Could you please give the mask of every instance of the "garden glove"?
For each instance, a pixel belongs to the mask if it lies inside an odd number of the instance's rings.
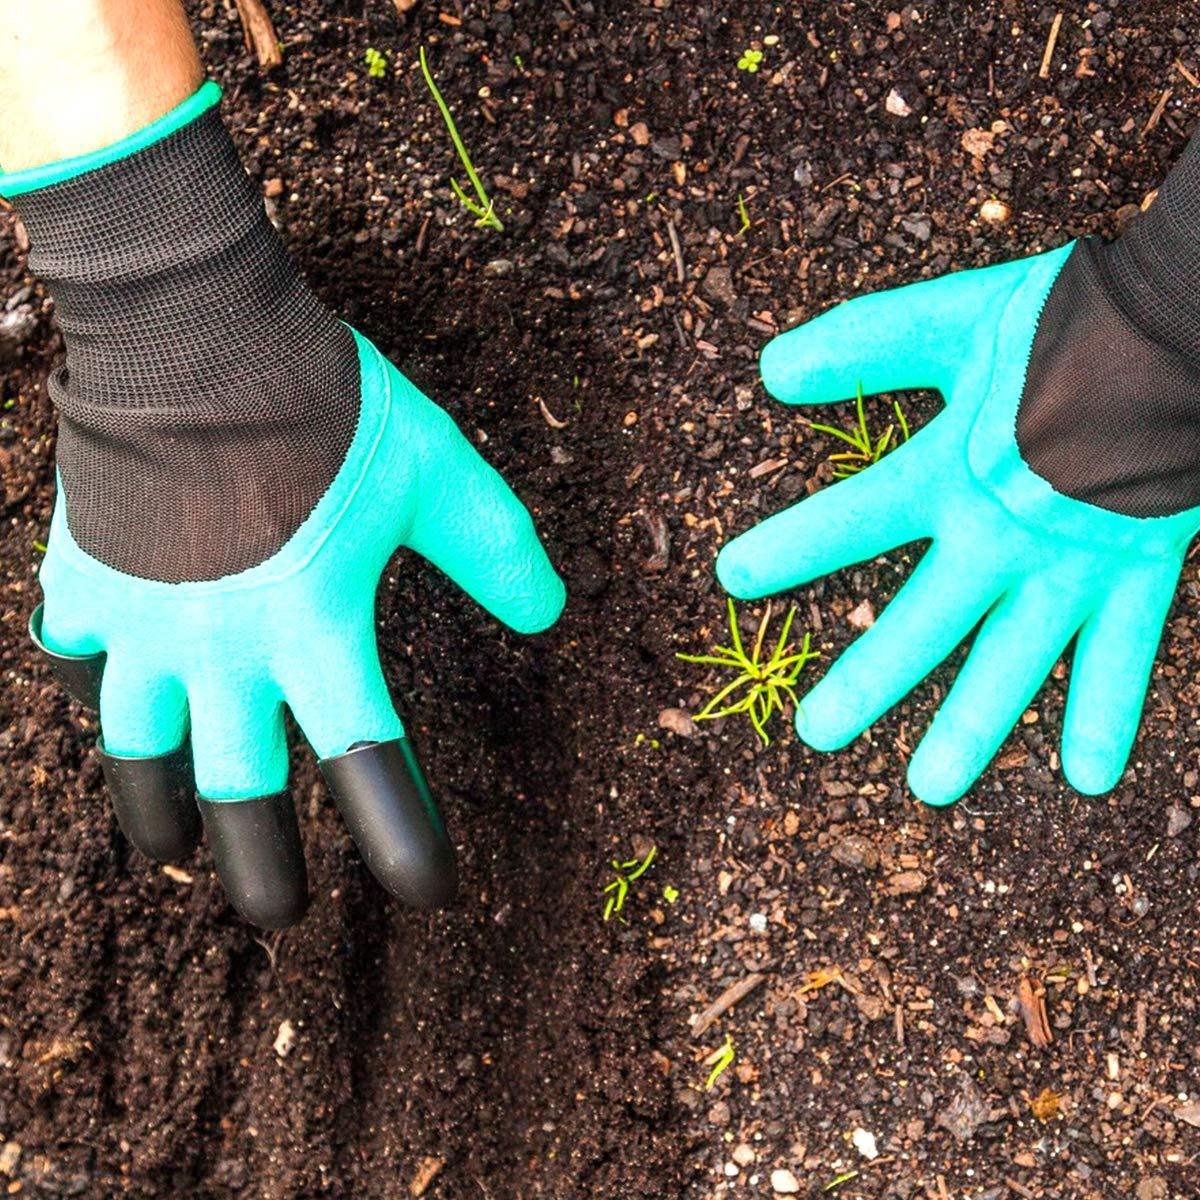
[[[535,633],[555,621],[565,596],[525,509],[451,422],[360,335],[337,321],[316,301],[288,257],[218,115],[219,88],[209,82],[174,111],[116,146],[67,162],[0,177],[0,193],[14,200],[31,238],[30,264],[50,285],[66,345],[66,362],[49,383],[59,413],[58,496],[40,580],[45,597],[30,629],[75,698],[100,709],[100,757],[121,826],[135,845],[160,861],[189,854],[204,827],[227,894],[248,921],[277,928],[296,921],[307,903],[304,860],[290,798],[283,708],[288,707],[316,752],[337,804],[368,866],[390,891],[417,905],[440,904],[454,891],[454,854],[385,686],[375,641],[374,598],[380,574],[399,545],[421,553],[514,630]]]
[[[1200,146],[1193,142],[1149,209],[1115,244],[1086,239],[1025,260],[955,274],[850,301],[775,339],[762,352],[761,371],[766,390],[789,404],[817,404],[896,389],[936,388],[947,406],[928,426],[871,467],[770,518],[724,547],[716,564],[721,583],[736,596],[755,599],[919,540],[933,539],[914,573],[880,618],[848,648],[798,706],[795,729],[819,751],[842,748],[896,704],[979,626],[969,656],[907,767],[915,795],[935,806],[954,802],[976,780],[1074,638],[1074,656],[1062,738],[1063,773],[1081,793],[1102,793],[1118,783],[1134,740],[1155,652],[1189,542],[1200,528]]]

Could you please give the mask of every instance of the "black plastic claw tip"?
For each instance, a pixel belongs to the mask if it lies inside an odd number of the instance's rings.
[[[308,902],[306,866],[294,809],[289,795],[285,792],[270,796],[239,801],[198,801],[204,827],[222,884],[232,904],[247,921],[264,929],[283,929],[296,923],[302,917]]]
[[[66,655],[50,650],[42,639],[43,604],[34,610],[29,623],[29,633],[35,645],[48,660],[55,675],[68,694],[84,707],[98,711],[100,703],[100,688],[106,655],[102,652],[86,655]]]
[[[150,757],[132,757],[109,754],[99,743],[97,750],[118,822],[125,836],[142,853],[159,862],[168,862],[184,858],[193,851],[201,837],[201,818],[196,802],[190,747],[186,739],[177,749],[167,754]]]
[[[388,891],[420,909],[443,906],[453,898],[458,884],[455,852],[406,737],[379,743],[361,743],[344,753],[321,761],[320,767],[336,803],[368,868]]]

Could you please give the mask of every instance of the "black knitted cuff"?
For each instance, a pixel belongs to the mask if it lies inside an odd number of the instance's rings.
[[[173,582],[221,577],[258,564],[282,547],[314,507],[337,473],[354,433],[359,407],[358,361],[353,335],[316,300],[291,262],[214,106],[177,131],[126,158],[19,197],[15,202],[31,238],[30,266],[49,284],[66,344],[66,364],[51,378],[51,393],[60,414],[58,458],[70,531],[84,551],[128,575]]]

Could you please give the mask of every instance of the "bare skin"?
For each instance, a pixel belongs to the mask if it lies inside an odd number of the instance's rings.
[[[204,77],[190,26],[179,0],[0,0],[0,168],[11,172],[94,151],[128,136],[174,108],[198,88]]]

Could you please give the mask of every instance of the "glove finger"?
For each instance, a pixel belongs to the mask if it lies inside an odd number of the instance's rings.
[[[1083,624],[1076,642],[1062,740],[1063,773],[1074,788],[1086,794],[1099,794],[1113,789],[1124,770],[1139,724],[1152,666],[1178,577],[1179,563],[1170,563],[1127,574],[1108,589],[1101,607]]]
[[[1001,593],[1004,584],[998,570],[964,556],[961,549],[936,540],[912,575],[870,629],[853,642],[801,702],[796,715],[796,729],[800,738],[815,749],[827,751],[845,746],[919,684],[965,639]]]
[[[281,703],[274,688],[264,682],[220,679],[189,689],[194,764],[201,816],[219,877],[233,906],[251,924],[270,929],[286,928],[300,919],[307,905],[306,867],[296,817],[287,789],[288,759]]]
[[[957,801],[979,777],[1033,699],[1087,614],[1087,600],[1051,578],[1030,580],[1005,595],[987,617],[956,680],[912,758],[908,770],[909,787],[922,801],[938,807]]]
[[[531,516],[498,473],[479,456],[445,412],[431,405],[431,415],[421,426],[423,440],[418,505],[406,544],[432,562],[492,614],[520,633],[536,633],[550,626],[558,618],[565,600],[565,590],[536,533]]]
[[[369,870],[390,893],[419,908],[441,907],[452,899],[458,883],[454,849],[390,698],[372,638],[368,644],[329,646],[313,660],[340,664],[332,674],[292,673],[284,688],[290,708],[320,760],[320,767],[340,812]]]
[[[912,477],[919,457],[906,453],[915,447],[907,443],[867,470],[850,477],[773,516],[726,544],[717,556],[716,575],[725,589],[741,599],[753,599],[800,585],[854,563],[869,560],[896,547],[928,536],[929,525],[924,508],[929,482]]]
[[[194,850],[201,837],[201,818],[196,802],[190,747],[187,738],[187,701],[183,685],[142,665],[133,654],[126,651],[109,655],[100,692],[101,735],[98,754],[117,819],[126,837],[140,851],[156,861],[166,862],[184,858]]]
[[[947,391],[979,325],[991,325],[999,299],[1016,285],[1019,263],[957,273],[853,299],[771,340],[760,355],[760,371],[765,388],[776,398],[788,404],[818,404],[852,398],[861,384],[864,394],[925,387]]]

